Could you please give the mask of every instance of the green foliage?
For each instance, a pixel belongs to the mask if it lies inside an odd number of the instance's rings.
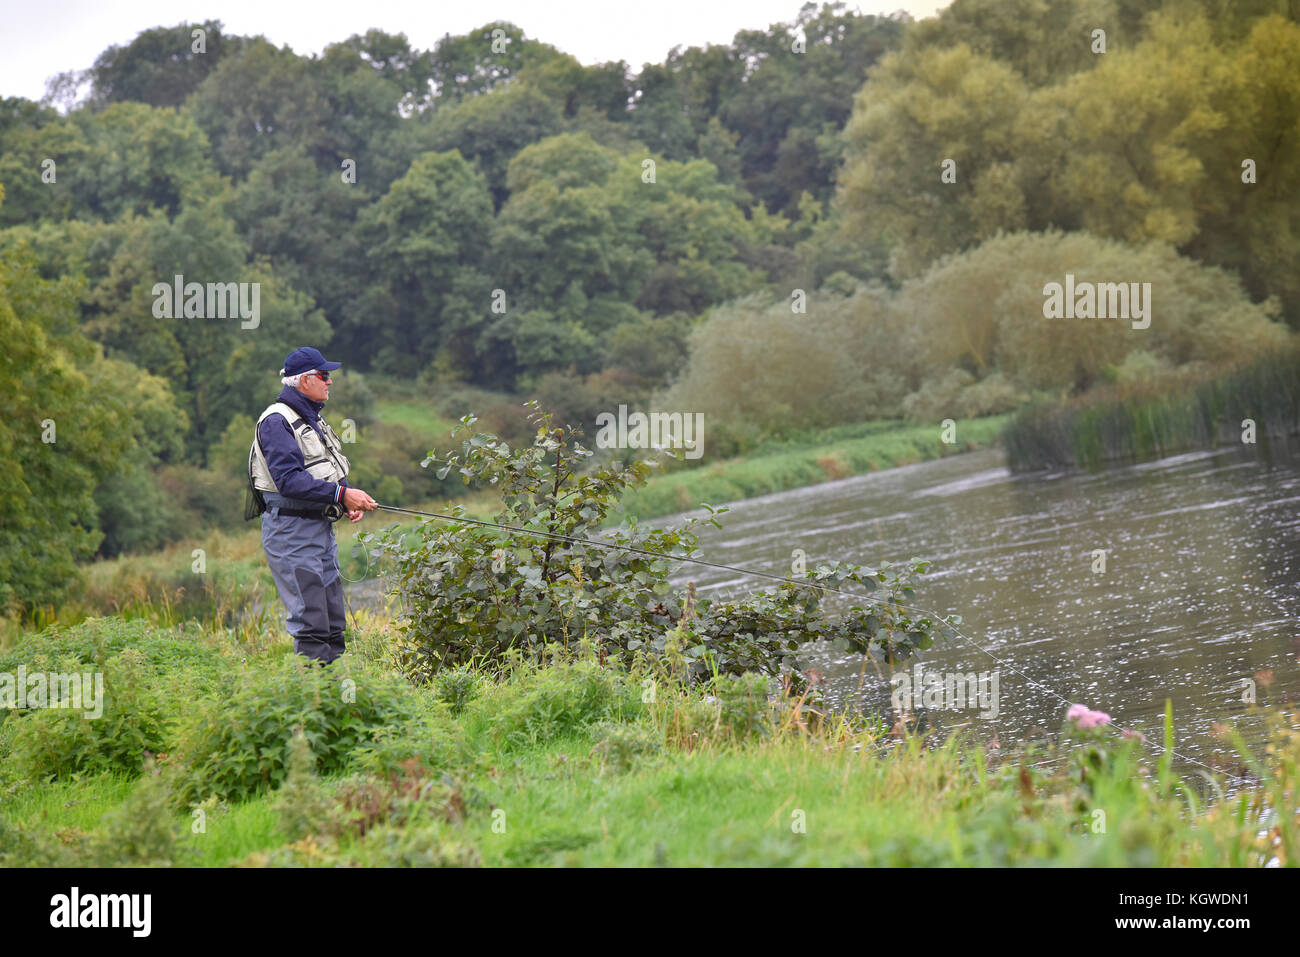
[[[438,699],[445,703],[454,715],[463,711],[465,707],[481,693],[482,678],[476,670],[466,664],[437,671],[433,677],[433,686]]]
[[[1075,392],[1193,363],[1224,364],[1277,347],[1273,316],[1298,321],[1297,117],[1300,35],[1293,8],[1278,0],[1166,0],[961,0],[922,22],[860,15],[837,3],[804,6],[790,21],[737,32],[729,43],[673,49],[660,64],[583,64],[509,23],[490,23],[419,50],[403,36],[370,30],[308,56],[209,22],[155,27],[104,51],[89,69],[56,77],[47,104],[0,99],[0,330],[14,346],[0,374],[9,427],[0,426],[1,494],[33,506],[0,517],[0,609],[25,612],[64,599],[81,560],[150,548],[239,520],[239,490],[231,445],[274,392],[283,355],[310,342],[368,372],[539,396],[569,424],[589,423],[593,412],[668,395],[678,407],[708,413],[712,448],[740,453],[766,438],[871,418],[944,419],[1009,410],[1036,392]],[[1149,336],[1035,321],[1033,288],[1085,268],[1154,281],[1160,310]],[[334,406],[368,430],[355,455],[357,481],[385,500],[410,504],[448,491],[414,469],[420,431],[366,417],[364,388],[349,396],[342,382]],[[232,321],[154,320],[152,287],[179,274],[192,281],[260,282],[262,323],[254,334]],[[516,442],[500,391],[493,410],[474,400],[488,430]],[[1053,229],[1123,243],[1105,248],[1061,241]],[[795,287],[810,294],[808,314],[793,317],[784,298]],[[36,440],[47,417],[61,429],[53,448]],[[1091,51],[1090,30],[1108,30],[1106,54]],[[956,161],[957,182],[941,183],[939,162]],[[891,293],[861,285],[881,278],[907,286]],[[1257,163],[1255,182],[1241,181],[1245,158]],[[205,30],[206,51],[193,50],[193,28]],[[1042,241],[1002,239],[1030,230]]]
[[[3,733],[9,740],[8,748],[20,776],[31,781],[63,779],[79,775],[116,771],[134,775],[142,770],[147,752],[160,752],[166,745],[165,710],[149,680],[144,654],[129,648],[108,659],[102,666],[102,714],[92,717],[93,703],[85,677],[98,669],[70,657],[56,661],[52,670],[66,675],[81,674],[82,709],[43,707],[17,712],[4,723]]]
[[[722,725],[729,731],[734,740],[742,741],[755,737],[766,737],[774,731],[774,716],[769,697],[770,680],[765,674],[752,674],[719,676],[710,687],[716,696]]]
[[[588,134],[569,134],[547,138],[520,151],[511,162],[507,179],[510,196],[497,219],[493,239],[493,253],[507,264],[503,287],[512,291],[522,313],[513,347],[520,370],[539,372],[575,365],[581,373],[592,372],[600,356],[600,342],[620,325],[641,320],[640,309],[651,313],[694,312],[757,287],[762,276],[737,260],[739,245],[764,241],[754,223],[744,218],[735,188],[719,181],[716,168],[706,161],[679,163],[656,158],[654,183],[643,182],[643,154],[624,155],[599,145]]]
[[[558,662],[546,667],[524,666],[513,675],[510,684],[482,702],[475,710],[480,713],[494,739],[516,747],[534,745],[542,741],[564,738],[584,731],[602,721],[627,721],[643,710],[638,691],[623,673],[588,658],[582,660]]]
[[[182,23],[172,27],[159,27],[143,31],[125,46],[110,45],[96,60],[90,72],[93,81],[95,100],[102,103],[133,101],[157,106],[178,107],[193,90],[197,88],[226,54],[242,45],[244,39],[223,35],[220,22],[211,20],[196,24]],[[196,52],[194,30],[202,30],[204,47]]]
[[[1235,753],[1250,781],[1226,798],[1217,775],[1183,780],[1175,757],[1104,726],[1085,731],[1070,724],[1044,742],[985,751],[974,729],[939,744],[850,721],[792,721],[789,699],[769,704],[769,680],[756,674],[690,687],[661,679],[656,696],[643,701],[645,672],[627,673],[589,646],[572,656],[548,648],[545,663],[513,656],[455,719],[433,693],[403,692],[415,716],[379,730],[342,765],[313,767],[320,752],[290,728],[274,743],[287,771],[275,793],[265,789],[231,806],[179,797],[184,762],[177,753],[133,781],[115,772],[77,780],[4,787],[0,834],[0,864],[7,866],[164,866],[177,864],[262,866],[707,865],[1066,866],[1286,866],[1297,859],[1297,830],[1290,814],[1300,776],[1300,735],[1290,712],[1269,713],[1258,758],[1234,729],[1215,729]],[[134,639],[174,653],[167,670],[176,678],[202,669],[206,657],[184,655],[190,636],[107,620],[68,634],[70,648]],[[251,699],[228,692],[255,684],[261,694],[274,690],[262,660],[233,665],[228,688],[202,704],[207,721],[245,723]],[[326,668],[291,669],[309,697]],[[166,698],[167,718],[194,717],[190,698]],[[206,833],[187,834],[195,804],[209,814]],[[1173,715],[1165,706],[1163,747],[1174,744]],[[805,834],[788,829],[794,811],[808,814]]]
[[[672,386],[654,398],[652,408],[700,412],[705,416],[709,454],[723,456],[748,451],[758,437],[774,437],[867,419],[898,417],[900,402],[909,390],[907,350],[913,335],[887,297],[880,290],[861,288],[852,297],[812,295],[806,314],[793,314],[790,301],[773,301],[765,297],[748,297],[713,310],[691,333],[688,363]]]
[[[484,352],[487,343],[479,338],[491,287],[483,272],[493,213],[492,201],[483,176],[456,151],[421,155],[380,200],[365,210],[358,219],[359,235],[377,282],[370,287],[352,320],[343,324],[344,332],[357,350],[355,359],[362,364],[374,362],[397,374],[414,374],[446,344],[461,362],[472,365]]]
[[[624,492],[645,483],[652,461],[615,462],[583,470],[583,461],[591,455],[572,428],[554,428],[551,417],[529,402],[537,432],[533,445],[513,450],[494,435],[473,432],[474,417],[466,416],[458,433],[465,435],[461,454],[447,456],[440,473],[459,472],[466,482],[498,487],[504,504],[498,522],[538,533],[508,534],[475,526],[424,522],[412,543],[394,526],[381,536],[359,535],[376,558],[388,553],[394,560],[391,586],[405,610],[401,627],[411,646],[408,667],[424,679],[444,668],[472,661],[500,662],[514,649],[540,653],[549,642],[573,648],[585,640],[630,665],[639,656],[663,656],[672,628],[681,636],[685,666],[692,675],[757,671],[773,676],[794,670],[801,645],[819,640],[900,661],[929,645],[944,623],[907,609],[916,580],[928,563],[915,561],[898,572],[887,563],[876,569],[847,565],[819,566],[804,582],[790,582],[738,602],[699,600],[673,587],[668,578],[677,558],[698,554],[693,518],[677,529],[644,529],[629,519],[616,529],[601,531]],[[833,619],[821,609],[830,592],[841,587],[868,593],[868,605],[851,604],[845,615]],[[620,549],[578,541],[597,533]]]
[[[92,381],[82,367],[94,364],[94,351],[71,327],[75,308],[76,282],[46,282],[36,276],[32,255],[20,252],[0,254],[0,332],[10,344],[0,355],[0,402],[7,411],[0,429],[0,457],[8,466],[0,471],[0,494],[23,506],[6,509],[0,516],[0,607],[25,609],[56,600],[66,591],[76,560],[88,557],[100,542],[93,491],[99,481],[113,473],[131,444],[131,430],[120,404],[92,400]]]
[[[121,807],[106,814],[96,835],[89,842],[90,859],[102,867],[141,866],[167,866],[175,859],[178,834],[169,780],[151,762],[144,774]]]
[[[214,681],[228,669],[229,662],[217,649],[199,639],[197,635],[154,626],[142,621],[129,621],[114,617],[88,620],[72,627],[54,626],[24,635],[18,642],[0,651],[0,672],[14,673],[21,664],[29,669],[49,670],[58,659],[66,657],[100,668],[110,658],[130,648],[141,654],[153,681],[164,681],[171,675],[187,672],[208,681]]]
[[[941,261],[894,292],[858,284],[848,296],[826,292],[809,296],[806,315],[791,312],[791,303],[752,296],[717,309],[692,332],[689,362],[678,379],[653,400],[653,407],[703,412],[708,426],[709,449],[723,456],[747,451],[762,437],[898,415],[929,422],[1010,411],[1039,389],[1072,394],[1099,383],[1136,350],[1172,368],[1205,368],[1271,352],[1290,339],[1273,302],[1253,304],[1233,274],[1194,262],[1161,243],[1132,246],[1079,233],[1006,234]],[[1079,282],[1150,281],[1150,327],[1138,330],[1122,319],[1047,319],[1043,314],[1045,283],[1064,283],[1068,271]]]
[[[942,256],[966,250],[1004,231],[1074,229],[1139,245],[1155,239],[1205,263],[1237,271],[1255,300],[1277,296],[1292,326],[1300,319],[1294,258],[1300,204],[1289,184],[1296,178],[1300,60],[1300,24],[1282,3],[1165,2],[1156,9],[1112,0],[964,0],[910,30],[902,49],[886,56],[859,94],[842,138],[846,161],[839,192],[846,241],[894,241],[890,269],[899,279],[916,275]],[[1108,49],[1093,53],[1091,32],[1105,24]],[[955,181],[943,182],[940,165],[955,162]],[[1243,178],[1247,158],[1258,167],[1253,182]]]
[[[315,773],[315,761],[311,746],[301,728],[294,729],[289,748],[286,776],[275,797],[275,808],[280,819],[281,830],[292,841],[297,841],[319,830],[331,806],[320,786]]]
[[[445,721],[442,716],[435,712],[421,714],[416,720],[376,733],[372,741],[354,749],[354,760],[358,767],[381,777],[388,777],[414,765],[430,771],[445,770],[463,757],[463,742],[458,728]]]
[[[183,722],[176,747],[179,776],[177,791],[180,800],[195,804],[213,794],[225,799],[240,799],[280,785],[287,773],[288,746],[296,727],[301,727],[321,774],[333,774],[348,766],[356,750],[374,743],[383,733],[414,718],[416,699],[404,683],[350,667],[346,658],[325,669],[299,655],[289,655],[260,672],[249,676],[223,694],[197,702]]]

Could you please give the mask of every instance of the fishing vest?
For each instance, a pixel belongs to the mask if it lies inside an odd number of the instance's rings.
[[[306,469],[315,479],[338,484],[347,476],[350,468],[349,460],[342,454],[342,444],[323,417],[319,418],[320,433],[288,404],[277,402],[269,406],[258,419],[257,427],[270,415],[279,413],[288,422],[302,454]],[[253,487],[260,492],[278,492],[258,440],[256,430],[249,457],[249,475]]]

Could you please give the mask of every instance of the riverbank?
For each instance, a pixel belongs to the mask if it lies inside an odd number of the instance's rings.
[[[766,442],[749,455],[655,477],[623,499],[625,510],[643,520],[692,509],[704,501],[716,505],[765,495],[984,448],[996,443],[1011,418],[1010,414],[955,421],[948,443],[941,425],[907,425],[897,422],[878,422],[827,429],[796,442]]]
[[[329,671],[306,669],[272,633],[241,637],[220,628],[160,628],[110,618],[32,637],[0,656],[0,670],[98,660],[110,678],[103,722],[51,710],[0,713],[0,865],[378,866],[839,865],[920,866],[1257,866],[1295,863],[1300,848],[1291,808],[1269,826],[1269,815],[1300,787],[1300,734],[1281,738],[1263,764],[1242,755],[1265,783],[1227,803],[1204,805],[1154,749],[1099,728],[1082,732],[1068,723],[1046,744],[1027,750],[981,740],[977,732],[942,742],[893,733],[878,724],[818,719],[793,700],[771,700],[749,681],[684,690],[666,674],[631,674],[600,664],[590,653],[515,666],[502,676],[459,670],[424,688],[409,685],[393,666],[395,635],[386,621],[370,618],[348,657]],[[160,754],[153,773],[139,773],[144,749]],[[1057,773],[1035,766],[1059,753],[1069,755]],[[102,747],[106,735],[126,746]],[[296,726],[309,734],[295,745]]]

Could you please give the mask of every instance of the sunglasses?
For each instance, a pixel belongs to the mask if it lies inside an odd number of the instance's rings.
[[[311,376],[316,376],[325,384],[332,384],[332,379],[330,378],[328,373],[314,371],[306,375]]]

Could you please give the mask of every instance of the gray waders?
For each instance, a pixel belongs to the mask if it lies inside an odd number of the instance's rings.
[[[344,652],[345,604],[333,525],[327,518],[299,517],[281,514],[282,509],[323,510],[324,505],[285,498],[274,493],[264,493],[268,509],[262,516],[262,542],[278,592],[288,612],[286,624],[293,641],[295,652],[328,664]]]

